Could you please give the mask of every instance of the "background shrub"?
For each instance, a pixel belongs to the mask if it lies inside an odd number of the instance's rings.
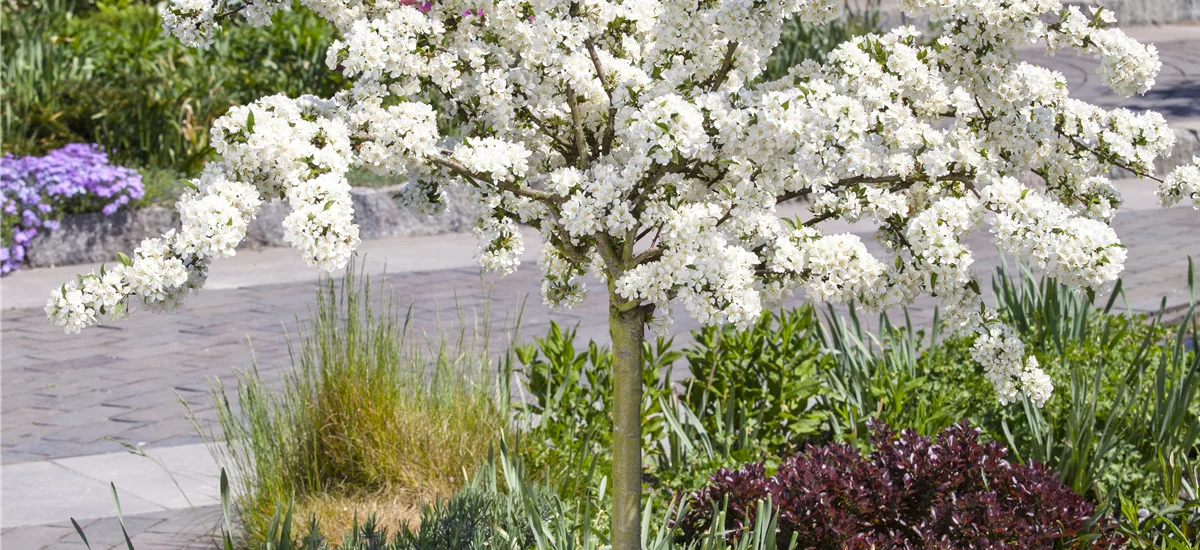
[[[153,3],[139,1],[37,0],[0,4],[3,21],[2,81],[5,97],[0,129],[5,151],[17,154],[39,154],[71,142],[101,143],[118,164],[172,170],[186,174],[195,172],[209,155],[208,127],[230,107],[273,94],[330,96],[345,85],[340,75],[325,68],[324,55],[334,36],[333,27],[300,5],[274,15],[274,24],[261,29],[229,24],[209,50],[187,49],[162,32],[160,18]]]

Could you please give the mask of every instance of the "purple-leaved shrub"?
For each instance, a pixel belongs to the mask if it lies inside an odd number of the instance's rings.
[[[867,456],[844,444],[813,446],[781,463],[773,476],[766,476],[762,463],[747,464],[739,470],[722,469],[711,475],[709,485],[688,495],[689,512],[677,522],[681,542],[693,542],[713,528],[714,511],[726,505],[725,536],[731,542],[736,540],[756,521],[757,501],[770,497],[778,517],[777,538],[780,548],[787,548],[795,535],[797,549],[876,549],[880,548],[975,549],[1115,548],[1122,542],[1109,521],[1088,527],[1094,506],[1058,481],[1054,472],[1039,465],[1010,464],[1002,445],[978,442],[978,431],[961,422],[948,428],[932,439],[908,430],[895,434],[879,421],[871,421],[872,443],[877,450]]]
[[[28,245],[39,230],[55,230],[62,215],[73,213],[100,212],[109,216],[123,206],[142,197],[144,193],[141,175],[135,170],[109,164],[108,155],[96,144],[70,144],[41,156],[17,157],[5,154],[0,160],[0,212],[3,216],[0,252],[0,275],[12,272],[24,261]]]

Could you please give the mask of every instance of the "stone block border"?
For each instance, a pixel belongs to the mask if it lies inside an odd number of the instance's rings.
[[[91,214],[66,216],[57,230],[39,233],[32,242],[27,253],[27,264],[33,267],[43,267],[115,261],[118,252],[130,254],[144,238],[157,236],[180,225],[177,214],[172,207],[154,206],[146,208],[122,211],[110,216]],[[390,186],[378,188],[356,188],[352,191],[355,222],[359,225],[361,238],[365,240],[393,237],[417,236],[466,231],[470,229],[474,220],[474,208],[472,198],[460,189],[447,189],[447,209],[435,216],[422,216],[391,198],[402,186]],[[252,248],[285,246],[282,223],[290,211],[285,201],[273,200],[263,204],[261,211],[250,226],[247,237],[240,247]]]
[[[1103,6],[1112,10],[1118,18],[1120,25],[1162,25],[1200,22],[1200,0],[1067,0],[1063,4],[1079,6],[1086,11],[1088,6]],[[901,25],[913,25],[923,31],[928,25],[928,20],[909,18],[901,13],[897,0],[883,0],[880,11],[881,27],[886,30]]]

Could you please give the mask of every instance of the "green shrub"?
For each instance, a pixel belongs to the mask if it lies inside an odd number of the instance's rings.
[[[849,39],[857,36],[880,31],[879,20],[880,0],[866,0],[861,6],[857,0],[851,2],[847,0],[844,6],[843,16],[825,25],[815,25],[794,19],[786,23],[782,31],[779,44],[768,59],[766,71],[763,77],[769,81],[784,77],[790,68],[806,60],[824,61],[829,52]]]
[[[645,350],[647,364],[643,371],[643,444],[648,483],[675,491],[693,489],[715,468],[759,460],[771,461],[795,451],[809,438],[823,438],[826,412],[813,408],[821,388],[816,374],[827,360],[821,357],[819,323],[811,306],[792,311],[765,314],[752,329],[710,328],[692,333],[696,344],[680,350],[672,350],[673,341],[661,339]],[[529,399],[515,406],[519,423],[527,428],[521,443],[533,469],[546,477],[567,496],[579,495],[591,470],[606,472],[611,460],[607,453],[611,436],[611,352],[591,341],[585,350],[575,349],[575,332],[553,324],[547,336],[515,351]],[[670,375],[672,365],[685,358],[690,377],[683,386],[672,383]]]
[[[736,440],[728,443],[732,448],[749,452],[748,456],[734,456],[743,461],[766,454],[785,456],[797,452],[804,441],[820,431],[826,415],[824,411],[812,407],[810,402],[822,391],[817,373],[825,369],[831,361],[821,353],[820,326],[813,308],[807,305],[796,309],[763,315],[753,327],[746,330],[709,327],[693,333],[695,343],[684,350],[690,375],[683,394],[684,400],[693,412],[703,419],[711,419],[706,428],[717,432],[716,421],[724,418],[724,424],[735,428],[730,433]]]
[[[161,31],[161,20],[154,5],[128,0],[105,1],[38,0],[25,4],[3,4],[2,67],[5,102],[0,125],[6,153],[38,154],[70,142],[98,142],[121,164],[194,173],[211,154],[207,130],[231,105],[243,104],[270,93],[330,95],[343,87],[342,76],[325,68],[324,55],[334,36],[333,27],[300,5],[276,15],[272,26],[256,29],[230,24],[210,50],[187,49]]]
[[[1056,384],[1055,396],[1041,410],[1029,403],[1004,406],[995,401],[983,373],[968,356],[973,336],[960,334],[939,340],[941,328],[935,319],[928,342],[910,324],[896,329],[883,318],[876,334],[864,330],[852,311],[847,319],[830,314],[825,342],[837,360],[824,379],[831,391],[824,405],[832,409],[834,424],[847,440],[854,441],[867,417],[878,417],[898,427],[932,433],[961,417],[984,430],[984,437],[1005,442],[1017,460],[1044,463],[1059,472],[1060,481],[1109,510],[1117,505],[1116,494],[1144,506],[1154,503],[1163,474],[1158,458],[1161,454],[1195,462],[1200,440],[1200,404],[1195,397],[1200,385],[1200,358],[1184,345],[1195,313],[1186,311],[1183,323],[1171,329],[1154,317],[1120,313],[1114,308],[1120,288],[1103,308],[1094,307],[1087,296],[1074,293],[1052,280],[1039,280],[1025,269],[1012,275],[1002,267],[992,279],[998,314],[1015,328]]]

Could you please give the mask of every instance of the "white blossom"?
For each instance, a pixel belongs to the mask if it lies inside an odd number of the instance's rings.
[[[1161,202],[1164,207],[1169,207],[1179,203],[1189,201],[1194,208],[1200,210],[1200,157],[1193,157],[1193,165],[1179,166],[1169,174],[1160,185],[1157,193]]]
[[[840,0],[717,0],[699,3],[664,0],[362,2],[358,0],[300,0],[340,31],[325,61],[352,81],[351,87],[331,98],[270,96],[229,110],[211,129],[212,145],[219,156],[178,203],[183,228],[146,242],[121,266],[68,283],[52,294],[45,309],[50,320],[73,332],[140,304],[167,310],[204,283],[211,260],[234,254],[262,200],[288,200],[283,234],[309,264],[330,272],[343,266],[359,242],[347,172],[355,167],[411,179],[396,196],[421,213],[441,208],[449,185],[462,185],[479,203],[477,262],[486,270],[509,274],[523,254],[522,223],[541,231],[542,296],[548,305],[570,307],[582,301],[590,273],[610,282],[609,300],[627,312],[640,307],[651,326],[664,331],[680,307],[702,323],[750,325],[765,308],[802,289],[814,300],[854,302],[876,311],[908,304],[922,294],[935,295],[950,326],[978,334],[972,351],[1005,403],[1023,393],[1038,405],[1050,398],[1052,383],[1011,330],[983,305],[966,236],[986,223],[998,247],[1072,286],[1096,291],[1115,281],[1127,256],[1110,224],[1122,201],[1105,174],[1117,166],[1149,177],[1176,139],[1160,114],[1098,107],[1071,97],[1063,74],[1018,60],[1018,49],[1042,42],[1051,54],[1067,49],[1098,58],[1100,77],[1120,95],[1146,93],[1161,67],[1156,50],[1122,34],[1109,10],[1084,11],[1056,0],[900,0],[903,12],[936,27],[929,37],[910,25],[848,40],[829,53],[827,62],[803,62],[775,81],[759,78],[789,18],[823,25],[839,15]],[[164,27],[192,47],[210,44],[222,23],[266,24],[284,1],[252,0],[218,6],[211,0],[169,0],[162,9]],[[1177,168],[1158,191],[1164,206],[1186,201],[1200,208],[1200,167]],[[827,222],[860,222],[875,226],[876,254],[859,236],[829,234]],[[779,204],[801,197],[807,200],[793,220],[779,218]]]

